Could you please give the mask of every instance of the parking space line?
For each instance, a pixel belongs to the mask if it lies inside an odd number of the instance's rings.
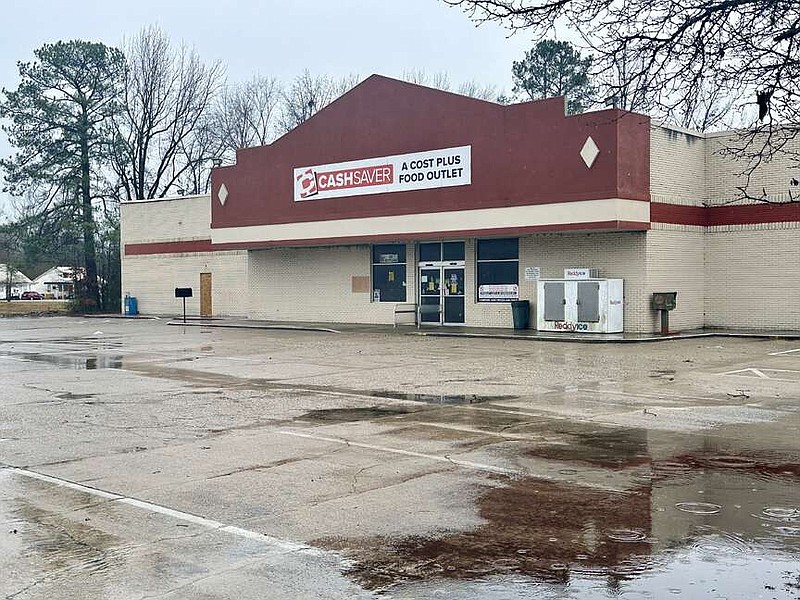
[[[279,434],[332,443],[393,454],[442,462],[465,468],[512,476],[525,476],[522,471],[492,465],[457,459],[444,455],[437,455],[357,442],[341,438],[337,438],[290,431],[280,430]]]
[[[800,348],[796,349],[794,349],[776,352],[769,353],[768,355],[771,356],[777,356],[791,354],[800,352]]]
[[[736,370],[728,372],[722,373],[723,376],[737,375],[742,376],[748,376],[747,373],[754,375],[759,378],[764,379],[771,379],[760,370],[756,368],[746,368],[744,369]]]
[[[514,469],[459,459],[446,455],[437,455],[352,441],[348,439],[317,435],[292,431],[281,430],[274,433],[313,440],[333,443],[345,446],[429,460],[446,463],[454,466],[472,470],[481,471],[517,478],[526,478],[530,477],[550,481],[563,481],[566,477],[560,477],[548,472],[531,472],[526,470]],[[628,489],[608,482],[599,482],[588,480],[578,482],[572,481],[573,484],[588,488],[606,490],[623,493],[627,493]]]
[[[726,376],[734,376],[756,378],[773,381],[777,381],[796,382],[796,379],[775,377],[770,376],[766,373],[789,374],[800,374],[800,370],[784,369],[779,369],[760,367],[762,368],[748,368],[731,371],[720,374]]]
[[[214,531],[218,531],[244,538],[258,541],[273,547],[280,552],[301,552],[307,554],[323,554],[321,550],[307,545],[280,539],[275,537],[223,523],[210,519],[164,506],[84,485],[64,479],[16,467],[5,467],[7,471],[21,476],[42,481],[50,484],[84,493],[151,512],[160,514]]]

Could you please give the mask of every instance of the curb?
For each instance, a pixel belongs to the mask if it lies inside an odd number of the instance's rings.
[[[340,334],[342,331],[330,328],[311,326],[285,325],[269,325],[253,324],[235,323],[187,321],[187,322],[173,320],[166,324],[172,326],[206,327],[227,328],[251,329],[274,330],[303,331],[318,332]]]
[[[621,344],[652,343],[715,337],[746,338],[780,340],[800,340],[800,334],[771,334],[720,332],[710,332],[639,338],[623,338],[615,339],[584,337],[521,336],[509,334],[439,332],[409,332],[404,335],[411,335],[435,337],[452,337],[473,338],[552,342],[569,342],[591,344]]]

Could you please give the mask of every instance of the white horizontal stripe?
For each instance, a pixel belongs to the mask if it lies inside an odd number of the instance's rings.
[[[497,466],[456,459],[445,456],[433,455],[407,450],[362,443],[340,438],[335,438],[289,431],[278,431],[279,434],[344,445],[350,447],[355,447],[417,458],[421,458],[435,461],[449,463],[456,466],[478,470],[513,476],[524,476],[523,472],[517,470],[504,468]]]
[[[62,479],[27,470],[9,466],[8,471],[12,473],[53,484],[62,487],[86,493],[95,496],[111,500],[121,500],[124,496],[101,490]]]
[[[517,478],[524,477],[531,477],[551,481],[559,481],[564,478],[547,472],[533,472],[525,470],[512,469],[493,465],[454,458],[446,455],[436,455],[358,442],[346,439],[283,430],[276,433],[312,440],[340,444],[345,446],[410,457],[446,463],[458,467],[504,475]],[[595,489],[612,490],[621,492],[625,490],[603,482],[595,482],[588,480],[580,482],[581,486]]]
[[[163,515],[211,530],[220,531],[240,537],[258,541],[273,547],[280,552],[302,552],[306,554],[322,554],[321,550],[302,544],[283,540],[256,532],[225,524],[214,520],[173,509],[164,506],[109,492],[63,479],[15,467],[8,467],[6,471],[22,476],[42,481],[116,502]]]
[[[212,229],[211,234],[213,244],[251,242],[335,238],[441,232],[465,230],[482,230],[504,228],[568,225],[576,223],[596,223],[610,221],[629,221],[650,223],[650,202],[619,199],[605,199],[535,205],[378,217],[374,217]]]

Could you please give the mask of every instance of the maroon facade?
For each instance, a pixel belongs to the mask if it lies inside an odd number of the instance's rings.
[[[657,222],[708,227],[710,226],[750,225],[763,223],[796,222],[800,221],[800,203],[786,203],[774,204],[766,203],[743,205],[734,205],[711,207],[684,206],[652,202],[651,207],[651,222]]]
[[[565,117],[563,98],[505,106],[373,75],[309,120],[270,145],[237,151],[236,165],[214,169],[212,177],[212,228],[221,228],[517,206],[615,198],[649,201],[650,118],[616,109]],[[472,185],[297,202],[293,199],[293,168],[423,151],[468,145],[472,147]],[[590,169],[580,157],[580,150],[590,135],[601,152]],[[224,205],[215,200],[223,182],[230,196]]]

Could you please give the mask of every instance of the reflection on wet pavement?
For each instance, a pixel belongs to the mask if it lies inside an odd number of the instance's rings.
[[[585,469],[636,467],[639,484],[620,492],[588,488],[581,484],[528,478],[506,480],[500,478],[484,491],[478,502],[484,524],[472,531],[425,537],[327,538],[316,541],[321,545],[344,552],[355,561],[349,574],[367,588],[399,595],[462,597],[455,591],[484,598],[505,598],[537,591],[559,597],[582,598],[609,597],[665,597],[672,594],[711,597],[797,598],[800,593],[800,506],[796,503],[800,469],[795,456],[757,454],[750,456],[715,453],[701,450],[664,459],[650,459],[646,434],[641,430],[594,431],[594,435],[578,435],[578,424],[567,425],[573,430],[556,451],[529,450],[530,454],[573,462],[577,482]],[[437,587],[436,581],[458,580],[464,583]],[[598,451],[598,460],[587,460],[593,448]]]
[[[122,355],[103,355],[85,356],[69,354],[54,354],[23,352],[15,353],[5,352],[4,355],[13,356],[21,360],[33,362],[43,363],[64,368],[83,370],[109,369],[120,368],[123,366]]]
[[[374,419],[388,417],[395,417],[399,415],[408,414],[410,409],[402,407],[361,407],[357,408],[320,409],[307,412],[296,419],[297,421],[301,421],[305,420],[329,423],[338,422],[350,422],[368,419]]]
[[[3,470],[0,474],[0,488],[3,492],[0,503],[0,572],[4,572],[8,579],[2,583],[9,585],[14,583],[15,576],[24,571],[13,562],[25,557],[27,569],[35,565],[39,575],[28,585],[19,585],[17,592],[22,597],[35,597],[34,588],[41,583],[71,573],[71,577],[90,576],[112,570],[120,564],[120,552],[124,545],[121,540],[92,525],[89,517],[79,519],[71,518],[70,511],[54,512],[36,504],[34,499],[41,493],[52,493],[52,489],[40,482],[16,479]],[[34,596],[25,595],[30,590]],[[0,589],[12,589],[0,585]],[[82,506],[76,505],[75,511]]]
[[[377,398],[383,398],[401,400],[405,400],[430,404],[452,405],[471,404],[516,399],[518,396],[508,395],[498,395],[490,396],[473,394],[445,395],[395,392],[387,390],[368,391],[367,395]]]
[[[427,579],[437,576],[462,579],[478,578],[501,573],[524,574],[548,581],[562,582],[569,578],[570,565],[580,562],[588,568],[610,568],[638,554],[644,554],[650,529],[650,500],[646,494],[624,494],[563,485],[535,479],[521,479],[485,491],[480,500],[480,515],[487,523],[474,531],[429,539],[419,538],[365,540],[354,549],[360,565],[351,571],[364,585],[373,589],[408,580]],[[328,540],[319,542],[332,548],[348,550],[347,540]],[[636,532],[636,536],[621,542],[613,537],[626,536],[626,532]]]

